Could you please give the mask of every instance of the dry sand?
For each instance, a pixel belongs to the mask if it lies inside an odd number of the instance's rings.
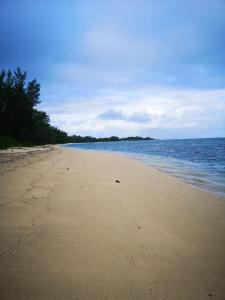
[[[0,153],[0,299],[141,299],[163,299],[167,300],[186,299],[225,299],[225,201],[152,169],[127,158],[118,155],[64,150],[57,148],[47,148],[26,152]]]

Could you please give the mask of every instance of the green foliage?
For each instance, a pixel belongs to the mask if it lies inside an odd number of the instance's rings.
[[[66,133],[54,127],[49,124],[49,116],[44,111],[39,111],[34,107],[41,102],[39,101],[40,94],[40,85],[35,79],[27,83],[27,72],[22,72],[19,67],[14,71],[13,75],[10,69],[7,73],[3,70],[0,75],[0,136],[7,136],[25,145],[56,143],[64,143],[68,141],[68,137]]]
[[[24,146],[22,145],[13,139],[7,136],[3,136],[1,137],[0,138],[0,149],[6,149],[11,147],[15,147]]]

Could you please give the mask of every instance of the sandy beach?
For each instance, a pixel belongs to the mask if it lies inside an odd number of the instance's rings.
[[[178,300],[225,299],[225,201],[212,194],[202,191],[172,177],[120,155],[94,152],[66,150],[59,147],[43,147],[26,151],[19,149],[12,151],[1,151],[0,157],[0,299],[112,299],[152,299]]]

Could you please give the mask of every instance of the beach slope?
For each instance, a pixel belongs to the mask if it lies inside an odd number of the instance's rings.
[[[203,191],[199,190],[172,177],[140,164],[134,160],[114,154],[68,150],[55,147],[17,153],[0,153],[1,166],[0,173],[0,299],[141,299],[164,299],[168,300],[183,299],[224,299],[225,291],[225,201]]]

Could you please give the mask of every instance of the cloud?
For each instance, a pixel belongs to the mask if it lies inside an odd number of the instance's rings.
[[[139,111],[141,112],[136,112],[129,116],[128,115],[128,120],[136,123],[145,123],[150,121],[151,120],[151,116],[150,114],[145,112],[146,111]]]
[[[71,95],[60,104],[48,106],[46,101],[46,105],[42,104],[41,108],[46,110],[50,115],[52,123],[71,134],[83,134],[99,136],[119,135],[117,136],[136,135],[153,136],[157,138],[176,138],[206,136],[225,136],[225,125],[224,121],[225,109],[225,89],[207,90],[197,90],[175,89],[160,87],[136,90],[135,91],[129,90],[121,92],[111,90],[88,96],[84,98],[75,98]]]
[[[86,54],[90,60],[99,66],[109,66],[114,68],[116,64],[116,66],[134,66],[147,63],[154,63],[160,60],[162,56],[162,52],[167,52],[164,47],[157,39],[151,40],[143,38],[133,35],[128,31],[118,26],[107,23],[103,26],[92,28],[85,34],[83,47]]]
[[[37,1],[21,0],[0,0],[0,17],[1,21],[0,32],[1,39],[0,48],[0,65],[5,68],[20,66],[27,71],[30,78],[36,77],[41,83],[41,98],[43,102],[40,107],[49,113],[53,124],[70,133],[100,135],[104,136],[116,134],[120,136],[137,134],[150,135],[157,137],[183,137],[185,131],[186,137],[225,135],[225,126],[224,122],[225,108],[224,90],[225,86],[225,58],[224,54],[225,42],[223,38],[225,31],[225,1],[191,0],[187,1],[173,0],[123,0],[107,1],[101,0],[65,1],[41,0]]]
[[[28,74],[36,77],[44,83],[54,82],[56,85],[65,84],[69,78],[68,89],[75,85],[79,85],[85,89],[94,88],[108,88],[124,86],[138,87],[148,85],[186,86],[198,88],[203,87],[216,88],[225,86],[224,72],[225,68],[224,48],[225,44],[223,39],[225,28],[225,5],[224,1],[201,0],[197,2],[193,0],[187,1],[171,0],[167,1],[130,0],[108,2],[100,0],[88,1],[61,1],[45,0],[35,1],[23,0],[19,1],[13,0],[9,1],[4,0],[0,2],[0,14],[1,22],[0,33],[1,37],[0,54],[0,62],[3,67],[10,67],[14,68],[18,65],[28,70]]]
[[[103,120],[122,120],[126,119],[126,117],[122,112],[113,110],[114,109],[109,109],[111,110],[108,110],[100,114],[98,117]]]
[[[141,123],[145,123],[150,121],[151,119],[151,118],[150,114],[145,112],[146,111],[135,112],[131,114],[127,115],[120,111],[116,111],[112,109],[108,110],[107,110],[99,115],[98,117],[103,120],[123,120],[128,122]]]

